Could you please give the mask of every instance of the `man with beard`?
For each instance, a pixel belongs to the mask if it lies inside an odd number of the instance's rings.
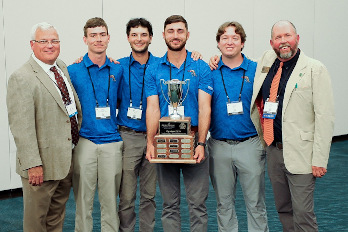
[[[272,28],[270,43],[274,51],[267,51],[258,63],[255,77],[253,95],[251,102],[251,116],[259,134],[263,137],[266,146],[268,169],[268,173],[273,187],[275,203],[279,218],[283,226],[283,231],[318,231],[317,221],[314,212],[313,196],[316,177],[322,177],[326,174],[334,122],[333,97],[330,76],[325,66],[320,62],[308,57],[298,48],[299,36],[294,25],[288,21],[278,21]]]
[[[211,96],[213,92],[212,81],[208,65],[203,60],[193,61],[185,47],[189,34],[186,20],[181,15],[174,15],[167,18],[164,24],[164,28],[163,37],[167,45],[168,49],[167,53],[161,58],[158,64],[150,67],[145,77],[145,91],[147,98],[147,111],[146,115],[147,133],[147,151],[146,156],[149,161],[154,157],[154,137],[158,128],[158,123],[161,116],[168,116],[168,105],[162,93],[160,83],[161,79],[167,80],[172,79],[186,80],[190,78],[190,83],[188,95],[183,103],[185,116],[191,117],[191,130],[197,132],[196,137],[197,145],[194,156],[197,164],[157,164],[157,172],[159,184],[163,200],[162,222],[164,231],[181,231],[180,208],[180,170],[183,174],[187,200],[189,206],[191,230],[200,232],[207,231],[207,222],[208,218],[205,202],[207,198],[209,189],[209,172],[208,160],[205,156],[205,144],[207,132],[210,124],[211,104]],[[183,86],[183,94],[187,91],[188,86]]]

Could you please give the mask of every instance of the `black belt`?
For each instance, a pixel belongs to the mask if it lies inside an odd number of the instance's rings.
[[[244,138],[238,140],[224,139],[217,139],[217,140],[226,142],[230,144],[237,144],[248,140],[257,136],[258,135],[253,135],[255,136],[252,136]]]
[[[136,131],[128,127],[124,126],[119,126],[119,130],[122,131],[127,132],[131,132],[139,134],[146,134],[146,132],[142,131]]]
[[[275,147],[279,150],[283,150],[283,143],[281,142],[277,142],[273,141],[271,145]]]

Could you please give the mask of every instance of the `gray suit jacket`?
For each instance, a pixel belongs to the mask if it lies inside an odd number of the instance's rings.
[[[312,173],[312,166],[327,167],[334,124],[334,106],[332,89],[330,76],[325,66],[320,62],[308,57],[301,51],[298,61],[287,83],[284,95],[282,114],[282,126],[283,148],[284,163],[288,171],[294,174],[305,174]],[[271,67],[277,57],[273,50],[264,53],[258,64],[255,76],[253,94],[251,102],[251,118],[259,134],[263,139],[261,114],[262,112],[259,93],[268,72],[262,70],[268,70],[267,67]]]
[[[11,131],[14,137],[17,149],[17,161],[16,170],[19,175],[28,179],[27,169],[42,165],[44,173],[44,181],[51,180],[60,180],[66,177],[70,169],[72,158],[72,152],[71,129],[70,120],[61,97],[53,82],[45,72],[31,56],[28,61],[11,75],[8,82],[7,97],[8,116]],[[67,78],[73,91],[78,113],[79,129],[82,121],[81,106],[78,97],[71,83],[66,65],[62,61],[57,59],[57,64]]]

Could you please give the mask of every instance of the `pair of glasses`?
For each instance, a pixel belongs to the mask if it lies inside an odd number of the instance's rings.
[[[61,42],[58,40],[54,40],[50,41],[46,40],[31,40],[38,43],[42,45],[48,45],[50,43],[53,45],[57,45]]]

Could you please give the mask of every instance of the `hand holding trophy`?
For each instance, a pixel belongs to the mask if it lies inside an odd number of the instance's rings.
[[[162,117],[159,121],[159,132],[155,137],[154,141],[155,153],[155,158],[149,162],[156,163],[196,163],[196,161],[193,157],[194,151],[194,133],[191,129],[191,117],[184,117],[184,109],[182,105],[188,94],[190,81],[189,79],[182,81],[176,79],[165,81],[161,78],[160,84],[163,95],[168,104],[169,110],[169,117]],[[162,83],[167,85],[168,93],[168,100],[164,92],[162,87]],[[187,91],[183,99],[183,85],[187,85]]]

